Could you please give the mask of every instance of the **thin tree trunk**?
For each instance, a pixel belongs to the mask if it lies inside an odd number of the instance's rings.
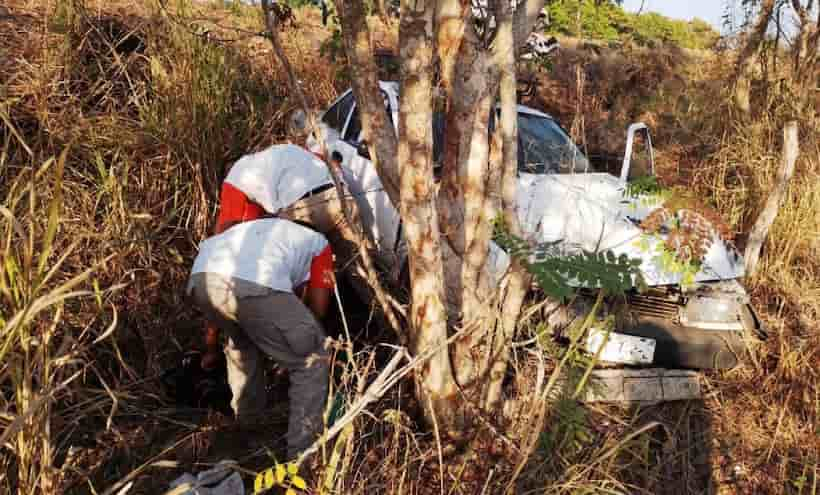
[[[350,227],[354,237],[352,241],[356,244],[368,282],[379,305],[389,325],[401,341],[407,340],[386,292],[378,277],[370,252],[375,252],[375,244],[368,234],[362,227],[360,218],[354,218],[348,208],[347,203],[343,198],[344,194],[336,172],[327,164],[331,176],[340,202],[345,220]],[[299,84],[294,71],[283,49],[279,38],[278,21],[271,7],[270,0],[262,0],[261,4],[269,37],[277,57],[282,64],[287,74],[290,93],[295,94],[308,119],[309,127],[320,142],[320,146],[324,150],[325,144],[314,115],[310,110],[304,93]]]
[[[342,33],[352,75],[352,89],[360,111],[363,133],[368,145],[372,161],[392,203],[398,207],[400,202],[399,171],[397,156],[397,142],[392,123],[388,121],[378,83],[378,71],[373,56],[371,39],[362,0],[336,0],[336,7],[342,28]]]
[[[400,209],[407,241],[411,286],[410,324],[413,336],[412,351],[416,356],[447,341],[447,316],[444,301],[443,264],[438,220],[436,211],[432,153],[432,133],[433,23],[434,4],[430,2],[403,2],[400,25],[400,40],[402,64],[401,78],[402,90],[399,117],[399,160],[401,172],[401,198]],[[456,420],[452,416],[457,390],[450,363],[448,349],[444,345],[425,367],[416,382],[419,402],[424,405],[428,421],[451,425]]]
[[[799,0],[792,0],[792,6],[796,13],[799,21],[799,32],[792,46],[792,61],[793,65],[792,76],[797,95],[796,105],[798,117],[805,110],[812,112],[809,118],[813,117],[813,108],[810,101],[811,93],[815,90],[818,67],[818,58],[820,47],[820,7],[817,13],[817,19],[814,23],[810,17],[814,4],[813,0],[809,1],[807,6],[803,6]]]
[[[750,113],[750,87],[749,72],[754,59],[754,55],[758,53],[759,48],[763,40],[774,10],[775,0],[762,0],[760,10],[757,20],[753,29],[749,34],[745,44],[739,55],[735,65],[735,71],[733,76],[734,96],[736,105],[743,113]]]
[[[788,121],[784,128],[784,140],[781,167],[778,171],[776,184],[751,231],[745,252],[745,269],[747,277],[753,276],[757,268],[760,252],[770,229],[776,218],[781,203],[785,195],[790,180],[794,172],[796,160],[799,154],[798,133],[797,121]]]
[[[518,153],[517,104],[517,84],[515,66],[515,45],[512,13],[507,2],[503,2],[499,22],[499,31],[496,38],[495,57],[501,72],[500,86],[502,153],[503,170],[502,181],[502,210],[505,226],[513,235],[521,237],[521,229],[516,209]],[[521,308],[528,288],[531,281],[527,271],[517,260],[513,259],[505,293],[493,347],[490,380],[484,406],[490,408],[496,407],[500,400],[503,380],[510,356],[510,346],[514,336]]]

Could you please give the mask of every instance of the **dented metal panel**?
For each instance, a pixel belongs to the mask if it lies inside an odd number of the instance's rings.
[[[592,355],[597,355],[600,361],[636,365],[647,365],[653,363],[656,344],[654,339],[632,336],[615,332],[606,332],[592,327],[588,332],[585,342],[585,349]]]
[[[559,242],[569,252],[581,249],[589,251],[611,250],[617,255],[623,254],[642,261],[641,267],[646,283],[651,286],[680,284],[682,275],[665,270],[656,258],[655,248],[659,240],[648,237],[648,250],[639,245],[644,233],[637,223],[653,209],[623,196],[625,185],[616,177],[602,173],[578,174],[545,174],[539,175],[522,173],[518,193],[518,211],[523,230],[529,234],[532,241],[542,243]],[[694,277],[697,282],[739,278],[744,274],[743,260],[739,253],[716,236],[704,259],[701,271]]]

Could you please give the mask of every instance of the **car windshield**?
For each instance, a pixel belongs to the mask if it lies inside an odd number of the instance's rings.
[[[534,174],[541,174],[556,173],[563,174],[595,172],[584,155],[561,128],[551,119],[535,115],[518,113],[519,140],[518,159],[519,172]]]
[[[520,173],[539,174],[549,174],[592,173],[596,171],[589,163],[587,158],[554,120],[546,117],[519,112],[518,119],[519,144],[518,149],[518,168]],[[439,164],[442,158],[444,135],[444,117],[442,113],[436,112],[433,119],[434,135],[434,162]],[[490,129],[494,129],[495,119],[491,116]]]
[[[597,171],[589,164],[587,157],[583,154],[559,125],[552,119],[544,116],[531,114],[518,111],[518,122],[519,143],[518,150],[518,169],[520,173],[539,174],[551,174],[592,173]],[[334,128],[341,132],[348,113],[353,103],[352,92],[327,112],[323,119],[329,126],[331,121],[335,124]],[[442,112],[435,112],[433,118],[433,159],[438,166],[441,162],[444,145],[445,120]],[[351,143],[358,142],[361,126],[357,108],[355,106],[342,138]],[[389,104],[385,103],[385,107],[388,113],[388,122],[392,123]],[[492,115],[489,124],[491,131],[494,127],[495,115]],[[382,92],[386,102],[388,96]]]

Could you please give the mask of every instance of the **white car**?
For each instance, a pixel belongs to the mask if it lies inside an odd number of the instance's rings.
[[[627,296],[633,324],[618,328],[620,353],[604,352],[615,360],[632,364],[650,364],[699,368],[725,368],[735,365],[745,337],[751,334],[762,334],[761,326],[749,303],[749,298],[739,280],[744,274],[743,259],[736,249],[716,234],[691,287],[681,287],[681,274],[666,270],[654,252],[658,236],[647,236],[638,223],[657,207],[625,194],[627,182],[634,171],[632,152],[635,136],[643,132],[648,154],[645,172],[653,173],[654,166],[648,129],[642,124],[634,124],[628,129],[625,156],[619,176],[596,171],[587,158],[552,117],[535,109],[518,105],[519,159],[517,209],[526,238],[535,243],[554,243],[566,252],[588,251],[595,252],[607,251],[641,260],[640,268],[649,290],[641,293],[635,290]],[[376,242],[380,261],[387,266],[402,266],[406,260],[399,213],[389,199],[361,140],[361,122],[353,93],[348,89],[320,117],[328,153],[339,152],[342,157],[345,178],[359,205],[364,226],[371,231]],[[398,120],[399,85],[395,82],[380,82],[384,103],[395,130]],[[434,161],[440,157],[443,131],[441,117],[434,117]],[[497,271],[505,269],[509,261],[504,252],[493,245],[491,260]]]

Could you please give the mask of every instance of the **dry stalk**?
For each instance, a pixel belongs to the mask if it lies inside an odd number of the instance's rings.
[[[390,303],[389,297],[379,279],[370,252],[376,246],[361,226],[360,218],[352,218],[347,204],[344,200],[345,195],[338,174],[329,163],[325,161],[334,183],[338,201],[340,202],[346,223],[350,226],[363,264],[367,274],[367,278],[379,304],[390,325],[403,344],[407,343],[407,337],[400,324]],[[319,141],[321,148],[325,150],[324,137],[315,118],[308,105],[307,100],[293,69],[282,47],[279,36],[278,21],[272,8],[270,0],[261,0],[261,4],[267,29],[267,36],[274,48],[274,52],[282,65],[287,75],[289,90],[295,95],[302,109],[307,117],[310,130]]]
[[[444,470],[442,446],[438,423],[434,409],[432,404],[432,400],[428,398],[429,405],[433,422],[434,436],[435,434],[437,452],[439,464],[440,482],[440,493],[443,495],[444,491]]]

